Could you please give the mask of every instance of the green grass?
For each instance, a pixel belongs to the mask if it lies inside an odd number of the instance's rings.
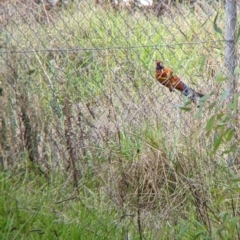
[[[141,219],[144,229],[142,233],[146,239],[170,239],[174,238],[181,239],[202,239],[208,237],[208,239],[237,239],[239,231],[237,213],[239,186],[239,179],[225,167],[217,167],[212,174],[199,163],[193,166],[199,170],[184,166],[179,166],[183,162],[165,164],[165,170],[161,167],[156,171],[149,166],[150,161],[144,166],[140,166],[147,160],[145,156],[144,162],[126,163],[122,166],[125,173],[125,182],[118,191],[124,191],[127,205],[121,207],[112,201],[110,193],[106,195],[108,187],[118,195],[117,188],[102,182],[100,176],[96,175],[90,179],[86,185],[85,179],[79,180],[79,194],[75,192],[70,181],[66,180],[62,174],[58,173],[50,175],[51,179],[47,180],[41,176],[22,170],[17,173],[9,171],[1,173],[0,182],[1,194],[0,198],[1,208],[1,227],[0,235],[2,239],[64,239],[68,238],[75,239],[121,239],[128,233],[132,239],[139,239],[140,234],[136,225],[137,207],[141,204]],[[158,173],[159,182],[154,186],[155,190],[165,194],[156,196],[152,192],[147,194],[149,186],[144,185],[154,179],[154,172]],[[140,199],[136,192],[139,187],[141,191]],[[155,206],[151,207],[150,200],[155,202]],[[206,171],[200,173],[196,176],[198,170]],[[136,183],[136,178],[140,178],[140,182]],[[164,213],[169,216],[164,220]],[[138,168],[133,171],[134,166]],[[138,174],[134,178],[133,174]],[[117,173],[114,177],[118,177]]]
[[[3,114],[0,136],[0,169],[0,239],[189,239],[239,239],[239,166],[228,167],[225,155],[220,154],[232,148],[233,133],[229,127],[228,122],[237,128],[237,122],[225,109],[236,113],[238,96],[233,104],[225,108],[222,102],[227,96],[222,90],[227,83],[215,81],[217,75],[224,80],[224,47],[223,36],[215,31],[213,21],[218,11],[217,26],[224,29],[224,10],[219,3],[206,4],[194,11],[184,4],[180,4],[158,18],[150,13],[144,15],[140,11],[130,14],[127,10],[115,11],[107,6],[101,7],[87,1],[69,3],[66,7],[38,22],[33,13],[20,6],[1,34],[1,38],[5,39],[3,49],[8,52],[1,57],[0,80],[3,93],[0,110]],[[155,82],[154,75],[155,62],[160,58],[187,84],[208,94],[214,92],[198,110],[177,93],[172,93]],[[26,19],[19,18],[21,10]],[[77,180],[78,191],[73,187]],[[31,152],[35,162],[31,163]]]
[[[110,239],[114,238],[118,239],[122,239],[122,234],[124,234],[124,226],[131,229],[133,234],[136,234],[136,228],[134,231],[134,226],[128,227],[121,218],[116,209],[107,208],[106,203],[101,200],[101,196],[82,184],[80,188],[80,194],[75,197],[71,185],[67,184],[62,177],[49,184],[43,179],[27,173],[24,173],[14,176],[9,173],[1,173],[1,230],[0,235],[2,239],[68,239]]]

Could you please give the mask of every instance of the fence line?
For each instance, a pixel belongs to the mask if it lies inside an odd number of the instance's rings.
[[[22,51],[18,50],[2,51],[0,51],[0,53],[6,54],[9,53],[25,53],[23,54],[31,53],[57,51],[61,52],[80,51],[93,51],[116,50],[126,49],[145,48],[153,48],[158,49],[162,47],[167,47],[185,45],[197,45],[200,43],[196,42],[190,42],[192,43],[187,42],[183,42],[182,43],[166,44],[152,45],[148,45],[128,46],[121,46],[117,47],[115,46],[105,47],[97,48],[99,47],[89,48],[83,48],[85,47],[77,48],[72,48],[64,49],[60,48],[52,49],[42,49],[26,50]],[[227,42],[227,40],[217,40],[215,41],[202,41],[201,44],[206,44],[222,42]]]
[[[20,4],[2,5],[4,10],[0,12],[2,26],[0,55],[0,76],[3,80],[3,116],[5,129],[0,133],[7,139],[5,143],[1,143],[1,151],[7,165],[11,163],[10,156],[17,151],[19,159],[23,156],[29,144],[34,148],[36,159],[47,167],[50,154],[56,165],[62,165],[66,168],[69,150],[66,142],[69,130],[71,138],[72,158],[84,158],[89,155],[99,155],[93,151],[116,140],[119,129],[122,133],[139,131],[149,125],[162,128],[166,139],[170,131],[174,133],[173,139],[168,139],[171,147],[179,138],[186,144],[196,144],[201,152],[205,143],[197,140],[204,138],[204,127],[209,111],[201,119],[196,117],[203,111],[191,106],[192,111],[182,112],[181,108],[188,109],[187,99],[177,92],[171,93],[154,80],[155,60],[163,60],[185,83],[207,95],[213,94],[216,99],[226,87],[226,72],[223,49],[228,40],[214,28],[225,29],[224,9],[221,3],[196,3],[194,8],[186,2],[182,4],[171,4],[158,17],[151,11],[147,13],[137,8],[128,11],[110,8],[105,4],[96,4],[90,1],[75,1],[68,4],[57,4],[49,10],[45,9],[43,15],[41,3],[33,5],[30,0]],[[66,116],[65,105],[70,108],[71,120],[65,121]],[[33,135],[25,140],[30,125],[26,119],[29,119]],[[23,115],[27,116],[24,123]]]

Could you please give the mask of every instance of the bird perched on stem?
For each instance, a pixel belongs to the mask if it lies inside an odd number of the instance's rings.
[[[169,88],[170,92],[174,91],[176,89],[183,93],[183,95],[188,97],[191,101],[198,105],[199,99],[204,96],[203,94],[195,91],[184,83],[181,80],[177,75],[173,75],[173,71],[171,68],[165,67],[163,65],[162,61],[157,61],[156,64],[156,78],[160,83],[168,88]]]

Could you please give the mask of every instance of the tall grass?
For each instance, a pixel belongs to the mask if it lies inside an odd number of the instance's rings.
[[[138,11],[130,13],[124,9],[117,11],[107,6],[103,7],[82,0],[41,16],[35,15],[42,12],[41,6],[27,12],[24,4],[14,10],[18,10],[5,27],[2,36],[5,40],[3,54],[1,58],[2,104],[1,161],[0,185],[1,189],[0,202],[0,238],[7,239],[184,239],[239,239],[238,208],[239,175],[237,167],[229,168],[222,153],[229,149],[228,143],[233,133],[227,129],[229,120],[235,126],[236,122],[229,117],[223,106],[226,93],[222,93],[225,83],[214,79],[224,80],[224,53],[223,36],[214,31],[213,21],[218,10],[219,15],[218,26],[224,28],[224,10],[219,3],[215,3],[216,11],[206,3],[194,11],[184,4],[172,7],[164,15],[157,17],[151,12]],[[154,67],[156,59],[161,59],[177,73],[189,85],[209,95],[205,103],[198,109],[177,93],[172,93],[157,84],[154,78]],[[227,106],[232,111],[237,106]]]

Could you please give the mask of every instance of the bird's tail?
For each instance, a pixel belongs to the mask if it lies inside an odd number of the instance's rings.
[[[186,96],[193,102],[199,106],[199,99],[203,97],[204,95],[204,94],[194,91],[193,89],[184,84],[184,89],[182,93],[185,95],[183,96]]]

